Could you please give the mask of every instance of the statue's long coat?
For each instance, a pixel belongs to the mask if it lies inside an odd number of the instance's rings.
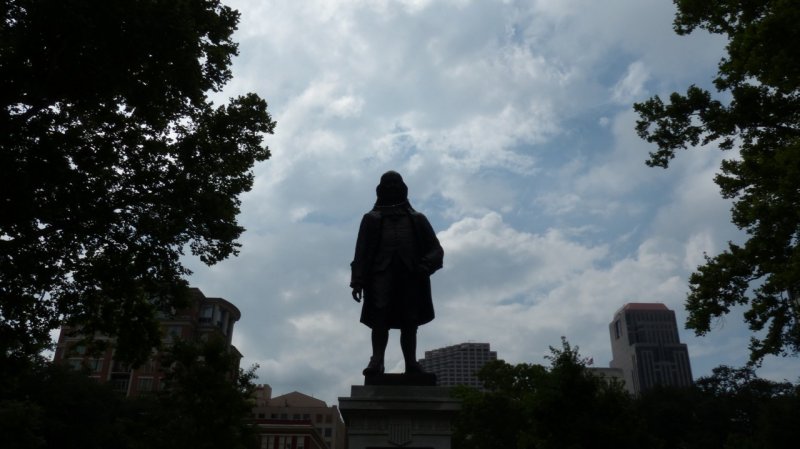
[[[413,289],[420,293],[415,303],[417,322],[411,323],[403,323],[402,326],[418,326],[429,322],[434,319],[434,312],[431,294],[430,275],[442,267],[444,252],[427,218],[421,213],[409,208],[409,212],[415,237],[413,252],[418,267],[425,267],[424,271],[413,277],[419,284]],[[383,219],[380,210],[372,210],[363,216],[358,235],[353,262],[351,264],[351,288],[364,287],[364,302],[360,321],[371,328],[379,324],[376,321],[377,312],[375,299],[371,288],[371,274],[376,262],[375,258],[378,253]],[[391,326],[396,328],[401,326]]]

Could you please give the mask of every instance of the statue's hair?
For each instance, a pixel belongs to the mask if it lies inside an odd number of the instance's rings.
[[[374,209],[396,206],[404,206],[410,211],[414,211],[407,198],[408,192],[408,187],[404,182],[401,175],[398,172],[389,170],[382,175],[379,184],[376,188],[377,199],[374,206]],[[399,202],[395,200],[386,197],[387,192],[385,190],[389,181],[398,181],[401,185],[402,190],[401,194],[402,198]]]

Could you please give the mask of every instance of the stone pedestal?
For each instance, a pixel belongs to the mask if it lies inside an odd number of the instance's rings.
[[[351,397],[339,397],[339,408],[344,418],[347,428],[348,449],[402,448],[407,449],[417,448],[450,449],[453,419],[460,406],[459,401],[450,397],[449,388],[431,386],[395,385],[385,384],[377,385],[351,386]]]

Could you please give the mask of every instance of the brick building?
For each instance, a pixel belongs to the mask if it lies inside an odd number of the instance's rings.
[[[323,401],[295,391],[284,395],[271,397],[271,389],[267,384],[258,388],[256,392],[253,414],[260,429],[261,435],[262,449],[308,449],[314,445],[314,436],[308,432],[309,425],[313,429],[327,448],[334,449],[344,449],[346,440],[345,426],[337,406],[329,406]]]
[[[128,396],[135,396],[142,393],[157,391],[161,388],[164,375],[159,366],[161,352],[155,352],[149,360],[135,369],[115,359],[113,340],[102,336],[94,337],[99,340],[106,340],[110,343],[105,351],[99,354],[89,354],[86,347],[81,343],[82,335],[67,327],[61,329],[54,356],[54,363],[68,364],[76,368],[87,368],[90,377],[102,382],[110,382],[115,390]],[[230,302],[222,298],[206,297],[198,288],[190,288],[191,303],[189,307],[172,315],[160,314],[159,321],[163,334],[162,344],[167,347],[176,339],[195,341],[206,339],[211,334],[222,336],[232,351],[241,359],[241,355],[231,343],[234,325],[241,317],[240,311]]]

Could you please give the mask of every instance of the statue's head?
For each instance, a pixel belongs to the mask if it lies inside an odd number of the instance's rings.
[[[376,188],[377,198],[377,205],[388,205],[401,203],[407,200],[408,189],[400,174],[394,171],[388,171],[381,176],[379,185]]]

